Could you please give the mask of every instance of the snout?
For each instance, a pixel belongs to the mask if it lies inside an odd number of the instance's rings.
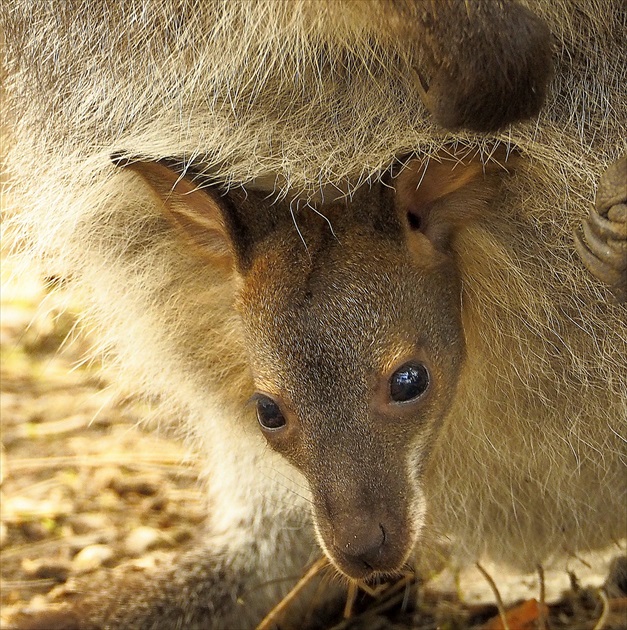
[[[407,528],[399,527],[405,519],[398,523],[385,515],[368,513],[364,510],[343,512],[336,515],[319,529],[323,539],[325,550],[338,569],[352,579],[366,579],[376,574],[388,574],[398,572],[405,562],[413,545],[413,538]]]

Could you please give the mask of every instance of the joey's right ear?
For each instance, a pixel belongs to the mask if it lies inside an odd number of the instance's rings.
[[[519,159],[517,154],[500,145],[493,151],[492,155],[483,159],[480,154],[470,155],[452,149],[430,158],[410,160],[393,182],[396,193],[395,203],[402,223],[406,228],[408,242],[428,252],[432,251],[425,244],[446,255],[457,232],[473,222],[480,220],[489,212],[490,205],[499,193],[502,179],[513,171]]]
[[[162,162],[139,161],[135,162],[125,162],[119,161],[118,165],[139,175],[151,189],[162,209],[164,215],[174,225],[193,248],[201,255],[208,258],[214,264],[227,268],[235,268],[237,253],[225,200],[210,187],[201,187],[185,176],[178,173]]]

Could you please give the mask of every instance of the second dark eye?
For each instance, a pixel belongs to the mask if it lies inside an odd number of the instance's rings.
[[[407,402],[419,398],[428,388],[430,381],[429,373],[427,369],[423,364],[411,362],[402,366],[393,373],[390,379],[390,397],[393,402]]]
[[[257,408],[257,417],[260,424],[265,430],[276,430],[282,428],[287,423],[277,403],[269,397],[262,394],[258,394],[256,402]]]

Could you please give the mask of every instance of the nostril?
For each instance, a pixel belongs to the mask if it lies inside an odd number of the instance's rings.
[[[379,526],[381,530],[382,535],[382,539],[380,547],[384,546],[386,542],[386,533],[384,528],[382,524],[379,524]]]

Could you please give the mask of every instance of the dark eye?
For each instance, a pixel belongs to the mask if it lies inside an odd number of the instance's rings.
[[[406,402],[420,397],[427,389],[430,381],[428,369],[422,364],[418,363],[407,363],[394,372],[390,379],[390,398],[395,402]]]
[[[257,417],[260,424],[265,430],[274,430],[282,428],[287,423],[277,403],[267,396],[260,394],[256,398],[257,412]]]

